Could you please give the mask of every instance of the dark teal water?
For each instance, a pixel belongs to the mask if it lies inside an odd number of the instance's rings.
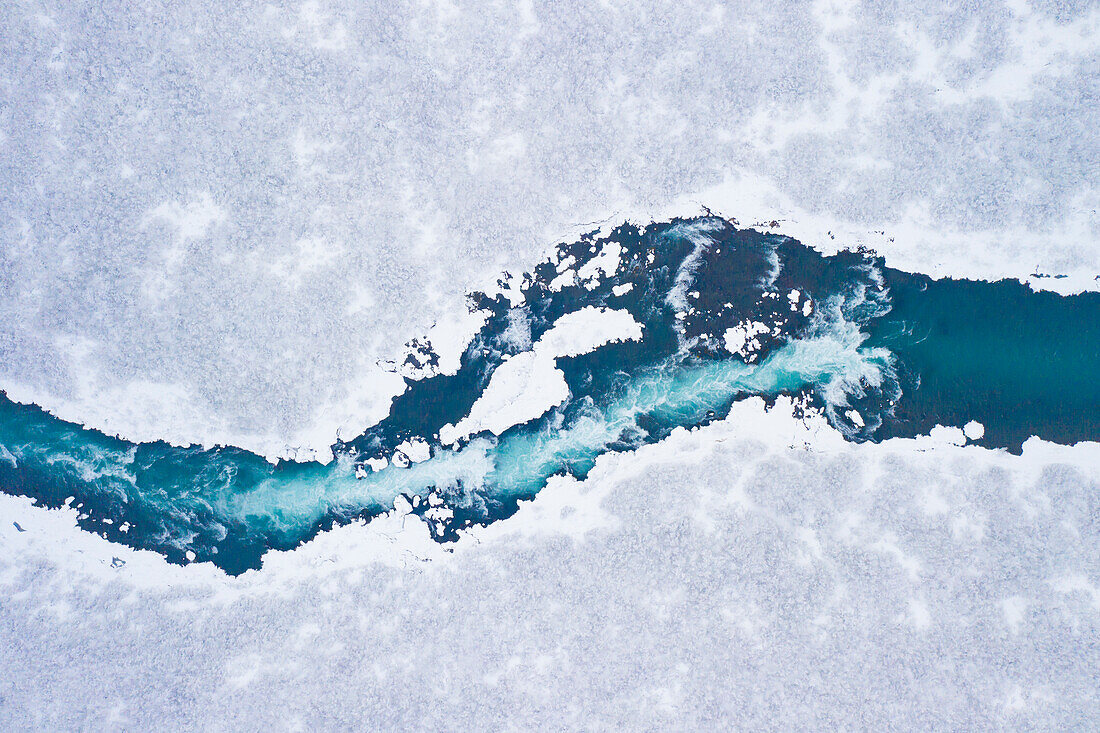
[[[960,425],[973,419],[986,426],[981,444],[1018,451],[1023,441],[1032,435],[1067,444],[1100,437],[1100,292],[1067,297],[1032,290],[1015,280],[992,283],[948,279],[936,280],[884,268],[892,309],[888,315],[869,324],[870,342],[888,347],[897,357],[903,369],[903,394],[892,417],[875,436],[879,439],[925,433],[933,424]]]
[[[554,261],[541,264],[524,278],[525,305],[516,308],[502,296],[472,294],[469,305],[488,312],[486,325],[467,348],[457,374],[411,381],[384,421],[335,446],[333,463],[277,463],[233,447],[209,449],[124,441],[56,419],[35,406],[18,405],[0,395],[0,489],[54,507],[69,503],[80,511],[80,526],[127,545],[159,551],[174,562],[209,561],[234,574],[259,566],[266,550],[293,548],[324,528],[387,511],[397,496],[409,497],[440,539],[453,539],[462,527],[507,517],[558,473],[584,477],[602,452],[630,450],[663,439],[675,428],[701,425],[724,416],[736,400],[749,396],[798,395],[820,410],[849,441],[865,441],[923,434],[937,424],[984,423],[983,445],[1015,451],[1032,435],[1066,443],[1100,438],[1100,294],[1060,297],[1008,282],[935,281],[885,268],[881,261],[855,251],[827,257],[788,238],[739,228],[719,218],[709,217],[636,227],[624,225],[605,238],[590,236],[560,247],[555,260],[575,259],[577,269],[612,245],[621,249],[619,268],[597,282],[550,288],[559,273]],[[480,433],[449,447],[439,444],[440,429],[465,417],[503,360],[529,349],[560,317],[588,306],[627,311],[643,328],[643,338],[556,360],[569,388],[569,399],[545,415],[496,435]],[[420,437],[431,445],[430,459],[370,472],[363,461],[393,456],[399,444]],[[750,323],[763,324],[751,349],[734,354],[725,346],[726,329]],[[420,343],[413,360],[431,362],[436,357]]]

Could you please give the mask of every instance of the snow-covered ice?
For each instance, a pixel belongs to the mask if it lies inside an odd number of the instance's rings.
[[[409,377],[451,372],[485,314],[469,308],[467,292],[492,289],[501,271],[526,272],[558,241],[629,220],[644,222],[710,210],[829,251],[860,244],[882,254],[890,266],[937,275],[1022,279],[1037,289],[1076,292],[1100,288],[1100,128],[1094,122],[1100,11],[1093,3],[992,1],[960,7],[860,2],[575,5],[568,3],[366,5],[345,0],[104,5],[33,0],[0,8],[0,381],[9,397],[129,439],[240,446],[272,457],[331,459],[330,445],[381,419]],[[939,426],[924,438],[853,445],[815,416],[747,400],[722,421],[629,453],[603,455],[586,481],[558,477],[511,519],[470,532],[450,548],[432,541],[428,525],[446,510],[435,496],[422,520],[406,499],[374,522],[338,527],[234,580],[207,563],[178,566],[75,528],[80,506],[51,510],[0,494],[0,729],[447,729],[1095,729],[1100,648],[1100,445],[1027,442],[1022,457],[976,447],[985,425]],[[554,360],[632,334],[609,309],[547,336],[503,366],[459,433],[504,428],[557,398]],[[560,262],[560,285],[603,277],[621,265],[611,250],[585,269]],[[440,362],[432,368],[404,364],[408,340],[425,334]],[[726,333],[726,348],[747,357],[763,324],[744,323]],[[426,456],[418,443],[399,452],[403,463]],[[398,455],[368,460],[359,471],[380,470]]]
[[[1040,288],[1096,289],[1100,265],[1093,88],[1100,12],[1092,3],[988,2],[936,13],[917,3],[759,3],[635,6],[581,12],[567,4],[365,6],[347,0],[105,7],[40,0],[6,4],[0,15],[0,69],[6,100],[0,120],[0,293],[0,384],[16,399],[39,403],[63,417],[135,439],[239,445],[270,455],[326,456],[328,445],[380,419],[403,382],[386,368],[408,339],[465,310],[465,292],[490,288],[501,270],[523,272],[555,242],[626,217],[647,221],[709,208],[749,224],[767,225],[824,249],[861,243],[883,253],[890,265],[938,274],[1025,278]]]

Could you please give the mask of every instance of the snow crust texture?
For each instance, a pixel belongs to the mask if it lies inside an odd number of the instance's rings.
[[[701,203],[751,223],[772,221],[812,246],[863,242],[882,250],[893,266],[987,277],[1069,274],[1042,286],[1093,287],[1100,268],[1097,210],[1099,132],[1094,120],[1100,12],[1092,3],[986,2],[968,5],[849,2],[622,3],[598,8],[555,2],[465,6],[433,2],[372,7],[348,0],[113,5],[47,0],[4,4],[0,20],[0,345],[0,382],[12,397],[41,404],[60,416],[138,440],[235,444],[269,455],[313,455],[380,418],[402,383],[377,363],[398,358],[403,342],[463,307],[464,293],[491,285],[499,270],[522,271],[551,245],[593,222],[627,214],[652,220]]]
[[[1089,2],[882,3],[877,1],[682,3],[365,4],[348,0],[133,3],[29,1],[0,6],[0,389],[66,418],[136,440],[233,444],[271,456],[312,457],[381,418],[404,385],[399,366],[409,337],[428,332],[460,352],[473,331],[464,294],[492,286],[500,271],[525,272],[556,242],[625,218],[649,222],[707,207],[827,250],[864,243],[900,269],[990,279],[1010,276],[1059,291],[1096,290],[1100,263],[1100,127],[1096,123],[1100,8]],[[1083,730],[1100,728],[1100,458],[1096,443],[1064,448],[1030,440],[1020,457],[963,444],[994,425],[943,426],[924,439],[850,445],[821,422],[748,400],[723,421],[630,453],[604,455],[585,481],[557,477],[512,519],[472,532],[447,551],[402,501],[390,516],[334,529],[234,580],[209,565],[181,568],[75,528],[76,509],[46,510],[21,497],[0,496],[0,730],[562,729],[611,730],[818,729]],[[727,340],[738,354],[760,336],[748,322]],[[611,251],[601,267],[562,276],[583,283],[614,265]],[[439,353],[443,372],[458,361]]]
[[[169,567],[157,556],[82,540],[59,545],[61,513],[36,510],[19,498],[0,498],[24,529],[1,526],[0,728],[107,728],[254,729],[380,728],[485,729],[683,729],[750,728],[1066,729],[1091,727],[1100,701],[1095,683],[1100,625],[1100,512],[1096,446],[1058,447],[1032,440],[1021,457],[924,439],[851,446],[819,421],[808,430],[781,408],[765,416],[755,400],[740,404],[729,420],[628,454],[605,455],[587,481],[555,480],[512,520],[485,529],[450,554],[431,542],[416,516],[342,528],[237,579],[216,578],[208,568]]]

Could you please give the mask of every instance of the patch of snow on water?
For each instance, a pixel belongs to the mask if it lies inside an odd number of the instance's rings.
[[[968,440],[980,440],[985,435],[985,428],[982,423],[975,421],[968,421],[963,427],[963,433]]]
[[[610,343],[618,341],[634,341],[642,339],[642,327],[627,310],[592,306],[588,306],[562,316],[556,320],[552,328],[544,334],[535,345],[535,350],[551,355],[555,358],[582,355]]]
[[[405,441],[396,447],[395,454],[400,454],[406,458],[410,463],[417,463],[425,461],[431,457],[430,448],[427,442],[421,438],[415,438]]]
[[[728,351],[747,360],[754,359],[757,351],[761,348],[761,344],[756,337],[770,332],[771,328],[762,322],[744,321],[737,325],[729,328],[724,332],[723,341],[725,346]]]
[[[614,341],[638,340],[642,339],[642,327],[628,311],[588,306],[560,317],[549,330],[540,337],[531,350],[514,356],[503,362],[492,375],[486,388],[471,407],[470,413],[456,424],[444,426],[439,432],[440,443],[451,445],[476,433],[486,431],[499,435],[509,428],[537,418],[566,401],[570,395],[564,373],[555,366],[555,359],[582,355]]]
[[[578,279],[589,289],[594,289],[602,277],[613,276],[618,270],[622,253],[622,247],[617,241],[607,241],[599,253],[577,271]]]
[[[550,409],[565,402],[570,396],[564,373],[555,366],[553,357],[540,351],[528,351],[509,358],[495,370],[486,388],[471,407],[469,414],[453,426],[447,425],[440,430],[439,436],[441,443],[449,445],[478,432],[487,430],[498,436],[510,427],[535,419]]]

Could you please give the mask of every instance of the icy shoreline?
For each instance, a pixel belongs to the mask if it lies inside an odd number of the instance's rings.
[[[887,266],[937,279],[948,277],[990,282],[1016,280],[1038,291],[1046,290],[1063,295],[1100,291],[1100,276],[1084,268],[1035,278],[1037,265],[1024,256],[987,261],[968,253],[985,251],[973,234],[953,236],[936,229],[940,243],[932,253],[927,250],[928,236],[916,222],[900,223],[895,230],[870,230],[796,209],[763,180],[731,180],[658,210],[657,214],[638,209],[622,209],[601,222],[575,226],[559,237],[559,242],[570,242],[596,229],[604,234],[625,221],[643,226],[651,222],[696,216],[709,211],[749,227],[794,238],[826,255],[859,245],[885,258]],[[422,372],[401,366],[407,349],[388,362],[365,366],[351,393],[342,400],[330,399],[316,407],[317,418],[291,435],[259,435],[234,429],[231,425],[205,422],[188,408],[189,396],[173,385],[133,384],[130,391],[95,400],[91,393],[71,401],[17,382],[0,385],[14,402],[38,405],[55,417],[134,442],[164,441],[172,445],[235,446],[259,454],[272,463],[282,460],[331,462],[331,447],[338,438],[348,439],[386,417],[392,399],[405,391],[402,373],[414,377]],[[428,330],[421,340],[431,345],[439,357],[439,366],[424,373],[448,373],[457,368],[458,359],[483,322],[484,315],[459,301],[445,319]],[[485,273],[486,294],[500,293],[510,298],[517,277],[509,273]],[[598,261],[581,279],[593,283],[606,274]],[[538,262],[553,260],[559,244],[555,242]]]
[[[207,562],[183,566],[167,562],[160,554],[114,543],[76,526],[76,508],[39,508],[31,498],[0,494],[0,506],[21,528],[0,527],[0,537],[69,570],[103,578],[126,579],[136,587],[209,584],[228,592],[244,592],[311,575],[320,568],[335,571],[377,562],[402,566],[423,561],[449,562],[458,553],[507,537],[561,533],[579,540],[591,529],[606,524],[606,514],[592,488],[613,474],[616,466],[631,473],[639,463],[688,463],[693,451],[732,440],[759,440],[772,450],[880,457],[888,455],[937,455],[942,460],[960,457],[1031,475],[1050,463],[1071,465],[1087,472],[1100,469],[1100,442],[1087,441],[1068,446],[1033,438],[1025,443],[1022,455],[968,444],[969,438],[980,438],[982,425],[973,422],[963,426],[937,426],[929,435],[912,438],[894,438],[878,443],[850,443],[818,413],[802,414],[788,397],[781,397],[769,408],[759,396],[736,402],[725,419],[692,429],[677,428],[668,438],[633,451],[601,454],[589,478],[556,477],[511,518],[460,531],[461,540],[442,544],[432,538],[427,524],[399,497],[394,510],[374,518],[326,530],[292,550],[267,552],[262,568],[233,577]]]
[[[1022,456],[957,444],[962,429],[938,430],[933,437],[853,445],[819,418],[798,418],[783,401],[770,410],[756,398],[737,404],[727,420],[673,435],[632,453],[603,455],[586,481],[558,477],[509,520],[472,530],[450,546],[439,545],[405,503],[370,522],[327,531],[293,551],[269,554],[262,569],[230,579],[209,564],[176,567],[155,554],[114,545],[74,526],[73,510],[43,510],[26,499],[2,495],[0,588],[6,592],[12,643],[37,652],[5,655],[0,667],[14,685],[0,718],[14,726],[29,720],[122,720],[138,726],[184,715],[198,724],[291,716],[313,723],[388,718],[392,723],[461,721],[470,728],[506,720],[606,721],[631,728],[655,720],[705,729],[717,721],[841,723],[854,718],[852,689],[864,695],[880,689],[888,706],[874,713],[859,705],[862,721],[924,720],[950,726],[996,721],[1006,725],[1062,727],[1094,699],[1094,656],[1081,637],[1096,630],[1095,517],[1091,512],[1100,443],[1067,447],[1029,440]],[[36,660],[48,652],[65,655],[72,674],[46,681]],[[413,699],[393,709],[393,694],[425,685],[434,690],[428,707]],[[112,681],[104,696],[80,695],[86,684]],[[783,696],[810,679],[818,681],[794,701]],[[631,682],[629,699],[614,696],[624,678]],[[183,680],[190,694],[166,694]],[[940,696],[944,685],[968,694]]]

